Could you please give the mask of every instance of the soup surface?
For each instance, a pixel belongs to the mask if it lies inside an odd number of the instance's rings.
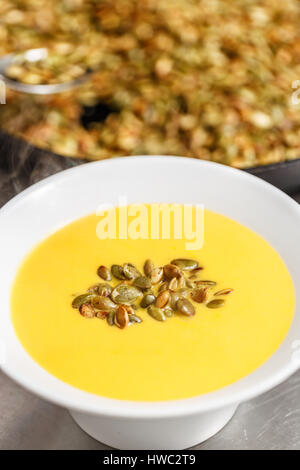
[[[33,359],[45,369],[63,381],[80,389],[106,397],[131,400],[167,400],[191,397],[218,389],[234,382],[250,373],[266,361],[279,346],[285,337],[292,321],[295,301],[292,280],[281,258],[267,242],[249,229],[226,217],[205,210],[204,245],[200,251],[187,251],[185,240],[141,240],[100,240],[95,233],[100,218],[91,214],[64,227],[39,244],[26,258],[20,268],[13,286],[11,302],[13,323],[21,343]],[[195,304],[196,315],[192,317],[175,316],[164,322],[157,322],[143,310],[136,311],[143,319],[142,323],[122,330],[96,318],[85,319],[70,305],[75,295],[84,292],[91,285],[100,281],[96,273],[98,265],[134,263],[141,271],[146,258],[150,258],[160,267],[175,258],[196,258],[204,268],[200,278],[216,280],[215,291],[222,288],[233,288],[234,292],[226,297],[226,304],[220,309],[209,309],[203,304]]]

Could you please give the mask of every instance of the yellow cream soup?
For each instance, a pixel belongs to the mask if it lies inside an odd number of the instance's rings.
[[[24,261],[17,275],[13,288],[11,302],[13,323],[21,343],[34,360],[57,378],[80,389],[111,398],[142,401],[180,399],[210,392],[230,384],[247,375],[264,363],[280,345],[287,333],[293,317],[295,297],[291,278],[281,258],[265,240],[239,223],[216,213],[205,211],[205,240],[202,250],[186,251],[186,240],[101,240],[95,235],[99,218],[93,215],[80,219],[56,232],[36,247]],[[74,295],[82,293],[94,283],[101,282],[95,271],[100,264],[108,266],[129,262],[134,263],[141,271],[145,258],[150,258],[158,265],[162,265],[177,257],[196,258],[204,269],[200,277],[217,281],[215,290],[232,287],[235,291],[228,296],[224,307],[212,310],[201,304],[195,304],[197,314],[192,317],[175,316],[163,322],[156,321],[143,310],[137,310],[144,322],[122,329],[109,326],[105,320],[84,318],[70,306]]]

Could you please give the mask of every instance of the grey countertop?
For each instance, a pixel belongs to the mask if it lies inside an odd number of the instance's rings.
[[[16,384],[0,372],[0,449],[77,449],[104,450],[108,447],[96,441],[84,433],[75,423],[67,411],[54,405],[41,400]],[[255,399],[241,405],[232,419],[223,430],[207,441],[193,448],[194,450],[217,449],[273,449],[300,449],[300,371],[288,380],[271,391]],[[49,175],[75,164],[75,161],[54,156],[45,152],[37,152],[27,145],[14,142],[0,134],[0,206],[27,186]],[[294,197],[300,202],[300,194]]]

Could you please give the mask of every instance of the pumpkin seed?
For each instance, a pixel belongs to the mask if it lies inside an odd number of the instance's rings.
[[[162,280],[164,271],[163,268],[159,267],[153,269],[151,275],[150,274],[150,279],[152,283],[152,284],[156,284],[160,282]]]
[[[170,292],[167,290],[165,290],[161,292],[156,299],[155,303],[155,307],[162,308],[166,306],[168,302],[170,297]]]
[[[93,298],[91,300],[93,307],[94,307],[100,310],[111,310],[116,308],[117,306],[111,299],[105,296],[95,295],[97,296],[93,296]]]
[[[200,281],[195,281],[195,284],[200,286],[215,286],[216,284],[216,282],[215,281],[207,280],[198,280]]]
[[[223,299],[216,299],[212,300],[205,305],[209,308],[217,308],[221,307],[225,304],[225,300]]]
[[[178,288],[185,288],[186,286],[186,280],[184,276],[182,274],[178,279]]]
[[[176,291],[179,295],[181,297],[187,297],[190,291],[190,290],[186,288],[182,288],[180,289],[179,289]]]
[[[163,282],[159,287],[158,291],[161,292],[168,289],[169,283],[167,282]]]
[[[111,312],[105,311],[100,311],[102,310],[96,312],[96,317],[100,319],[105,319],[108,315]]]
[[[193,300],[198,303],[202,303],[206,301],[208,296],[208,288],[206,287],[207,288],[202,288],[194,289],[191,294],[192,300]]]
[[[98,294],[98,292],[99,294],[98,289],[101,284],[97,283],[99,284],[95,284],[89,287],[87,291],[89,293],[94,294]]]
[[[155,302],[155,298],[156,299],[154,294],[145,294],[140,304],[140,305],[142,308],[146,308],[150,305]]]
[[[107,323],[111,326],[115,325],[114,324],[114,322],[115,312],[113,311],[111,311],[106,318],[107,319]]]
[[[163,269],[165,274],[166,278],[171,279],[175,277],[175,278],[179,278],[181,275],[181,271],[179,267],[174,264],[166,264]]]
[[[192,272],[189,273],[194,274],[195,274],[195,275],[199,273],[199,272],[203,270],[203,267],[198,267],[196,268],[190,271]]]
[[[120,280],[125,280],[126,278],[125,273],[124,275],[123,267],[115,264],[111,266],[111,272],[115,278],[116,278]]]
[[[147,259],[144,265],[144,273],[146,276],[150,278],[152,273],[155,268],[155,266],[153,262],[149,259]]]
[[[129,319],[130,323],[141,323],[143,321],[142,318],[135,314],[129,314]]]
[[[104,296],[106,297],[110,296],[111,292],[112,292],[112,288],[109,284],[105,283],[98,285],[98,293],[100,296]]]
[[[152,285],[150,279],[144,276],[140,276],[136,278],[133,283],[134,286],[144,290],[146,289],[150,289]]]
[[[176,310],[176,306],[177,302],[181,297],[179,293],[177,292],[171,292],[170,297],[170,302],[169,300],[170,306],[173,310]]]
[[[125,306],[121,305],[119,305],[116,311],[114,318],[114,322],[117,327],[121,329],[125,328],[128,325],[129,321],[129,317]]]
[[[178,288],[178,281],[176,277],[175,277],[170,280],[172,281],[170,281],[168,286],[169,290],[174,291]]]
[[[227,295],[233,292],[233,289],[229,288],[225,289],[219,291],[215,293],[214,292],[214,296],[220,296]]]
[[[163,310],[159,308],[154,306],[155,305],[150,305],[147,310],[147,311],[151,317],[158,321],[165,321],[165,316]]]
[[[191,316],[195,315],[195,309],[193,305],[188,301],[190,300],[180,298],[177,302],[176,304],[176,308],[178,312],[186,316]]]
[[[110,281],[112,279],[110,271],[106,266],[101,265],[98,269],[97,272],[98,276],[102,278],[103,280]]]
[[[91,300],[94,296],[94,294],[88,293],[84,294],[82,294],[74,298],[72,302],[72,307],[75,308],[79,308],[82,304],[90,302]]]
[[[169,306],[167,306],[163,308],[163,311],[166,317],[168,317],[168,318],[173,316],[174,314],[174,310]]]
[[[196,260],[180,258],[179,259],[175,259],[171,261],[171,264],[174,265],[178,266],[181,270],[188,271],[190,271],[198,267],[198,263]]]
[[[123,265],[123,271],[126,278],[130,280],[134,279],[142,275],[134,265],[130,263],[127,263]]]
[[[141,291],[134,286],[132,285],[128,285],[124,283],[121,283],[114,288],[112,292],[111,297],[114,302],[118,304],[130,304],[135,302],[142,295]]]
[[[80,306],[79,311],[82,316],[86,318],[93,318],[95,315],[95,311],[93,307],[89,304],[85,303]]]

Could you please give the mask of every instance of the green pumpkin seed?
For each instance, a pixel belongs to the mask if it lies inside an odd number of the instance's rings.
[[[115,312],[113,311],[111,311],[106,318],[107,319],[107,323],[111,326],[115,325],[114,324],[114,322]]]
[[[98,294],[98,292],[99,294],[98,289],[101,284],[97,283],[99,284],[95,284],[90,287],[89,288],[87,292],[93,294]]]
[[[111,271],[114,277],[120,280],[125,280],[126,278],[125,273],[124,275],[123,267],[115,264],[111,266]]]
[[[115,303],[120,304],[129,304],[133,303],[139,298],[142,296],[142,292],[139,289],[132,285],[123,284],[121,283],[113,289],[111,296],[112,299]]]
[[[182,288],[180,289],[179,289],[176,291],[179,295],[181,297],[187,297],[190,291],[190,290],[186,288]]]
[[[136,278],[133,283],[134,286],[144,290],[146,289],[150,289],[152,285],[150,279],[144,276],[140,276]]]
[[[170,297],[170,302],[169,300],[170,305],[173,310],[176,310],[176,306],[177,302],[181,297],[179,293],[177,292],[171,292]]]
[[[158,321],[165,321],[165,316],[163,310],[154,306],[155,305],[150,305],[147,310],[147,311],[151,317]]]
[[[79,311],[82,316],[86,318],[93,318],[95,315],[95,311],[93,307],[89,304],[88,304],[85,303],[80,306]]]
[[[182,299],[182,298],[178,300],[176,304],[176,308],[178,312],[186,316],[191,316],[195,315],[195,309],[193,305],[186,299]]]
[[[104,296],[96,295],[98,296],[93,296],[93,298],[91,300],[93,307],[94,307],[100,310],[111,310],[116,308],[118,306],[109,298]]]
[[[154,294],[145,294],[140,304],[140,305],[142,308],[146,308],[153,303],[154,303],[156,298]]]
[[[193,290],[191,294],[192,300],[193,300],[198,303],[202,303],[206,301],[208,296],[208,289],[207,287],[205,288],[198,288]]]
[[[225,300],[223,299],[215,299],[211,301],[206,304],[207,307],[210,308],[218,308],[222,307],[225,303]]]
[[[79,308],[82,304],[87,303],[89,303],[94,296],[94,294],[90,293],[85,293],[87,294],[82,294],[74,298],[72,302],[72,307],[75,308]]]
[[[166,317],[170,318],[171,317],[174,315],[174,310],[169,306],[167,306],[163,308],[163,311]]]
[[[216,284],[216,282],[215,281],[207,280],[198,280],[200,281],[195,281],[195,284],[198,286],[215,286]]]
[[[109,284],[105,283],[98,285],[98,293],[100,296],[104,296],[106,297],[110,296],[111,292],[112,292],[112,288]]]
[[[147,259],[144,265],[144,273],[146,276],[150,278],[152,273],[155,268],[155,266],[153,262],[149,259]]]
[[[129,319],[130,323],[141,323],[143,321],[142,318],[137,315],[133,314],[129,314]]]
[[[178,279],[178,287],[179,289],[187,287],[186,286],[186,280],[184,276],[180,276]]]
[[[188,271],[194,270],[194,269],[198,267],[198,263],[196,260],[180,258],[179,259],[175,259],[171,261],[171,264],[174,265],[178,266],[181,270]]]
[[[103,280],[110,281],[112,279],[110,271],[106,266],[101,265],[98,269],[97,272],[98,276],[102,278]]]
[[[233,292],[233,289],[229,288],[228,289],[224,289],[219,291],[215,293],[214,292],[214,296],[220,296],[227,295]]]
[[[141,274],[138,270],[134,265],[130,263],[127,263],[123,265],[123,272],[126,278],[130,280],[134,279],[141,276]]]

